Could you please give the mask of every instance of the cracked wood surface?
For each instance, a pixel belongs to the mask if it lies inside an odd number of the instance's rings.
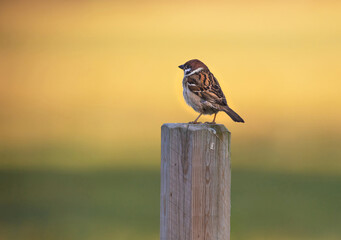
[[[161,144],[161,198],[160,221],[160,240],[230,240],[230,188],[231,184],[230,165],[230,133],[223,125],[211,124],[188,124],[182,123],[174,124],[171,123],[162,125]]]

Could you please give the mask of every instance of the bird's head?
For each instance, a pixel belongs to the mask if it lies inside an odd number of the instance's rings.
[[[185,76],[189,76],[195,73],[199,72],[203,70],[209,70],[207,66],[202,62],[200,60],[194,59],[186,62],[185,64],[178,66],[180,69],[184,70],[184,74]]]

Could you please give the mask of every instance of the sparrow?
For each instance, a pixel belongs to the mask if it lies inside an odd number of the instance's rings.
[[[198,120],[202,114],[206,115],[210,115],[214,114],[213,120],[211,124],[215,123],[216,116],[219,111],[223,111],[230,116],[233,121],[238,122],[244,122],[244,120],[234,111],[228,106],[225,96],[215,76],[211,73],[209,69],[204,63],[197,59],[193,59],[178,67],[184,71],[183,86],[183,93],[186,103],[193,108],[196,112],[200,113],[198,117],[192,122],[189,122],[194,124],[198,123]]]

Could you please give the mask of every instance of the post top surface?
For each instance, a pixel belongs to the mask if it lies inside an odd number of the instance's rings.
[[[210,124],[206,123],[200,124],[180,123],[166,123],[161,126],[164,127],[171,129],[180,128],[187,129],[191,131],[209,130],[213,130],[212,129],[218,132],[226,132],[230,133],[230,131],[222,124]]]

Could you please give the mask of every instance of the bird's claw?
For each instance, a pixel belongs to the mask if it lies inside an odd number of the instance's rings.
[[[201,124],[201,122],[192,121],[190,122],[188,123],[190,124]]]

